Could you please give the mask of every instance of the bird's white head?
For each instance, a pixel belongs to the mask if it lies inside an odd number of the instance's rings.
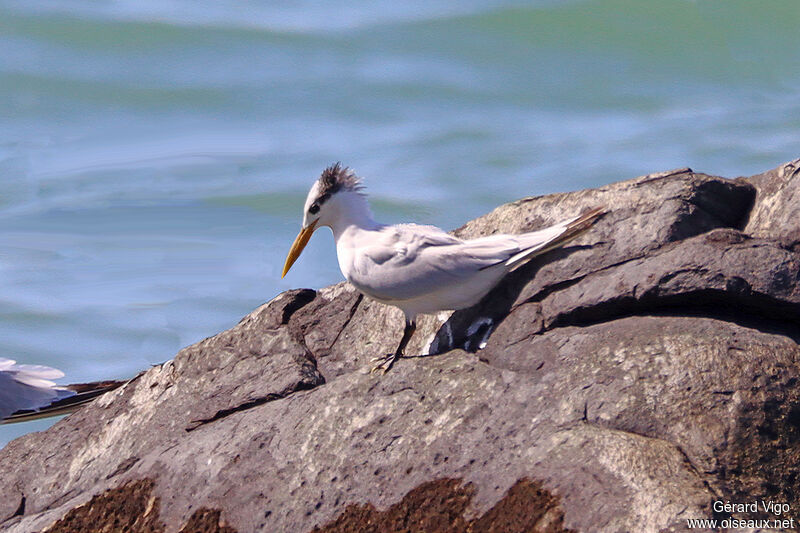
[[[372,220],[360,180],[351,169],[337,163],[326,168],[310,189],[304,206],[302,227],[287,256],[282,274],[283,278],[304,249],[315,229],[324,226],[330,227],[336,236],[340,228],[353,223],[366,223]]]

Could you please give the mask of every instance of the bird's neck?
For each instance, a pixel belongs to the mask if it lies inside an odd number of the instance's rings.
[[[346,192],[337,195],[337,208],[329,224],[334,235],[334,239],[338,242],[339,238],[347,232],[354,229],[369,230],[374,230],[379,228],[383,225],[375,221],[365,196],[357,193]]]

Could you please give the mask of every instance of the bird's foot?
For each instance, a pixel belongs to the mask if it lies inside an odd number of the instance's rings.
[[[398,359],[401,357],[399,354],[387,354],[387,355],[376,357],[371,359],[371,363],[377,363],[371,368],[370,373],[380,373],[384,375],[388,372],[396,361]]]

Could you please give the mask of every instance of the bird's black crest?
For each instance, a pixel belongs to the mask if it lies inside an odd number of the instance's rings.
[[[363,188],[360,180],[350,168],[342,166],[339,161],[335,164],[330,166],[323,171],[319,179],[320,186],[319,189],[319,202],[322,203],[333,194],[341,190],[360,192]]]

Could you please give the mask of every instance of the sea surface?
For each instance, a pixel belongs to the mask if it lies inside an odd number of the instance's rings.
[[[308,188],[326,165],[340,160],[363,176],[378,219],[389,222],[416,221],[452,229],[502,203],[527,196],[592,187],[678,166],[731,177],[762,172],[800,155],[800,3],[796,0],[647,0],[499,1],[312,2],[148,0],[47,1],[0,0],[0,356],[62,368],[66,383],[125,377],[171,358],[181,348],[230,327],[255,307],[291,287],[322,287],[341,280],[329,231],[319,231],[286,279],[280,280],[281,265],[300,224],[302,207]],[[0,446],[23,433],[46,428],[48,421],[0,427]]]

